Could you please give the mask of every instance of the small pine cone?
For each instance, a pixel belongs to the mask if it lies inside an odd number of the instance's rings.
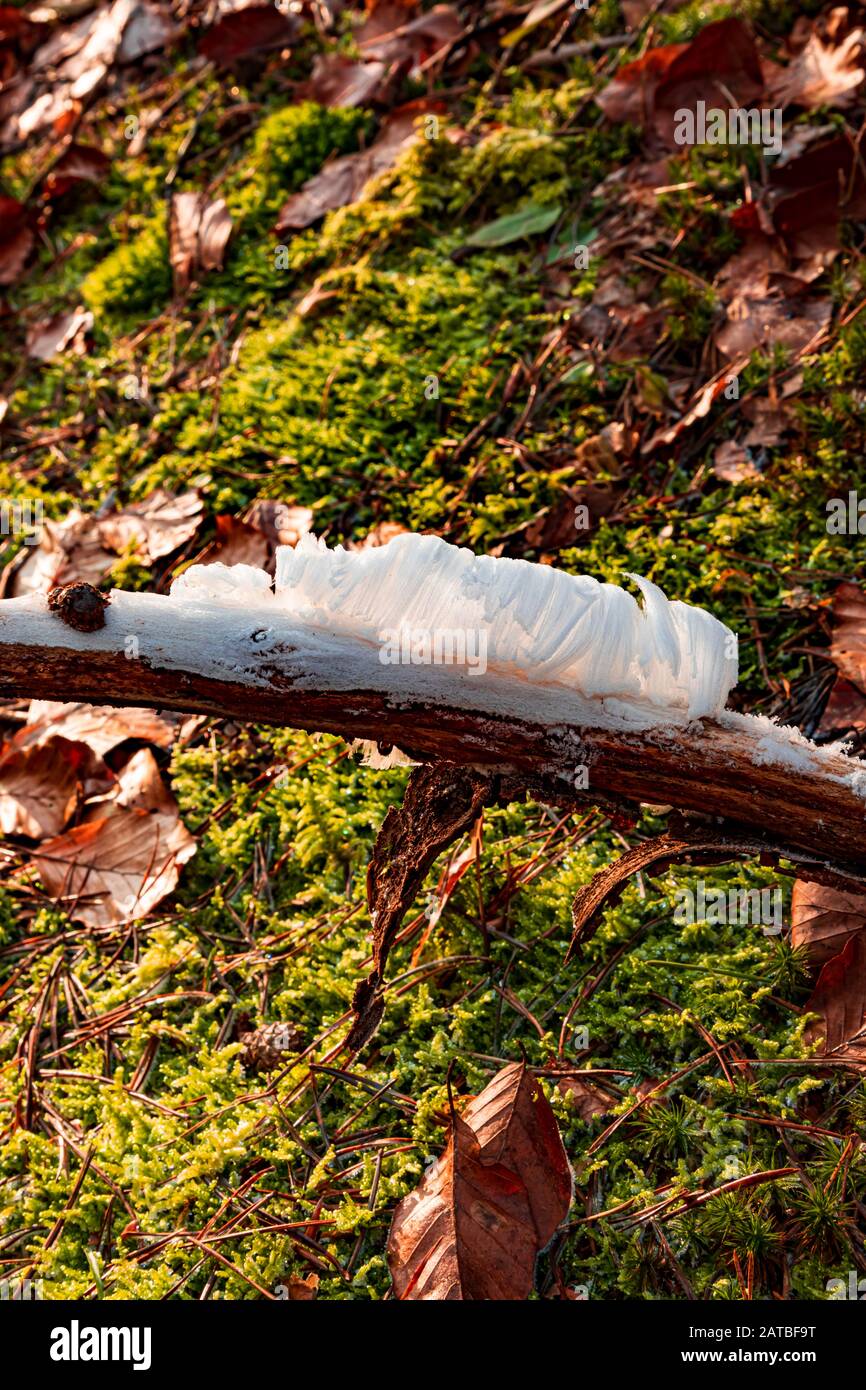
[[[75,581],[62,586],[56,586],[49,591],[47,601],[49,609],[57,614],[68,625],[82,632],[93,632],[105,626],[104,610],[108,605],[111,599],[90,584],[82,581]]]
[[[296,1052],[302,1050],[304,1045],[300,1032],[292,1023],[274,1022],[242,1035],[239,1039],[243,1046],[240,1055],[240,1061],[244,1067],[256,1071],[269,1072],[286,1065],[286,1052]]]

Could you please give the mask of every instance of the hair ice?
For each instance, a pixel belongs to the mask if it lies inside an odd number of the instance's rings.
[[[643,597],[642,605],[624,588],[525,560],[478,555],[433,536],[406,533],[382,547],[347,551],[306,534],[295,547],[279,547],[276,556],[275,594],[270,595],[265,574],[248,566],[194,566],[172,584],[172,599],[275,605],[279,612],[319,632],[377,645],[383,629],[478,629],[486,634],[488,672],[498,678],[511,678],[529,686],[559,687],[603,703],[609,715],[638,716],[647,724],[720,714],[737,674],[736,637],[706,610],[668,599],[654,583],[631,574]]]

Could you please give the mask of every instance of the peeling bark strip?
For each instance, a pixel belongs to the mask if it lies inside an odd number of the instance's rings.
[[[559,805],[659,802],[715,819],[772,841],[771,852],[798,850],[862,888],[866,878],[866,802],[849,780],[861,765],[840,755],[795,749],[787,762],[771,744],[766,723],[734,714],[637,732],[583,726],[579,717],[567,718],[568,691],[552,707],[548,691],[529,689],[538,709],[537,719],[519,717],[492,709],[490,675],[478,678],[469,703],[465,683],[439,684],[433,697],[423,685],[430,668],[410,668],[419,686],[396,693],[375,686],[385,670],[376,651],[349,637],[324,648],[319,633],[282,617],[268,617],[265,626],[243,609],[174,602],[159,595],[114,592],[100,631],[83,633],[61,624],[40,596],[0,602],[0,697],[32,697],[199,712],[395,744],[419,760],[469,765],[528,789],[535,798]],[[580,769],[587,770],[586,791],[575,780]]]
[[[432,863],[444,849],[473,824],[491,794],[493,780],[467,769],[447,763],[418,767],[410,777],[401,807],[389,809],[379,832],[367,873],[367,895],[373,927],[373,970],[356,987],[353,999],[355,1019],[345,1045],[356,1050],[367,1042],[380,1023],[384,1006],[382,988],[387,958],[405,914],[417,894]]]
[[[573,935],[566,958],[566,964],[578,948],[594,935],[602,909],[615,903],[621,895],[630,877],[642,870],[652,868],[655,874],[663,873],[673,862],[707,865],[758,858],[765,864],[776,864],[782,858],[794,861],[800,878],[848,890],[860,878],[835,872],[820,855],[801,852],[793,847],[773,842],[766,837],[738,835],[732,827],[725,831],[677,818],[670,833],[649,839],[634,847],[598,873],[578,890],[572,905]]]

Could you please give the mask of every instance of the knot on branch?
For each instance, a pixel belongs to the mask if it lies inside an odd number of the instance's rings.
[[[79,631],[88,632],[96,631],[105,625],[104,611],[111,599],[87,582],[75,581],[61,586],[56,586],[49,591],[47,601],[49,609],[57,614],[63,622]]]

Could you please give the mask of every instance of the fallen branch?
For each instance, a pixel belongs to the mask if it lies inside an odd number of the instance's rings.
[[[507,708],[512,686],[491,670],[471,683],[459,672],[420,666],[382,666],[377,647],[354,636],[329,634],[302,624],[289,612],[224,605],[184,602],[150,594],[115,592],[98,631],[72,629],[39,595],[0,602],[0,695],[172,709],[330,733],[399,747],[417,761],[448,761],[501,777],[501,793],[523,790],[540,800],[565,806],[589,802],[635,808],[641,803],[662,804],[748,830],[755,852],[803,851],[813,864],[806,876],[819,878],[824,869],[860,888],[866,880],[866,805],[859,790],[863,766],[842,754],[791,741],[765,721],[732,713],[638,731],[586,726],[587,702],[559,688],[522,686],[522,706],[537,710],[536,718],[518,717]],[[399,689],[387,688],[399,673]]]

